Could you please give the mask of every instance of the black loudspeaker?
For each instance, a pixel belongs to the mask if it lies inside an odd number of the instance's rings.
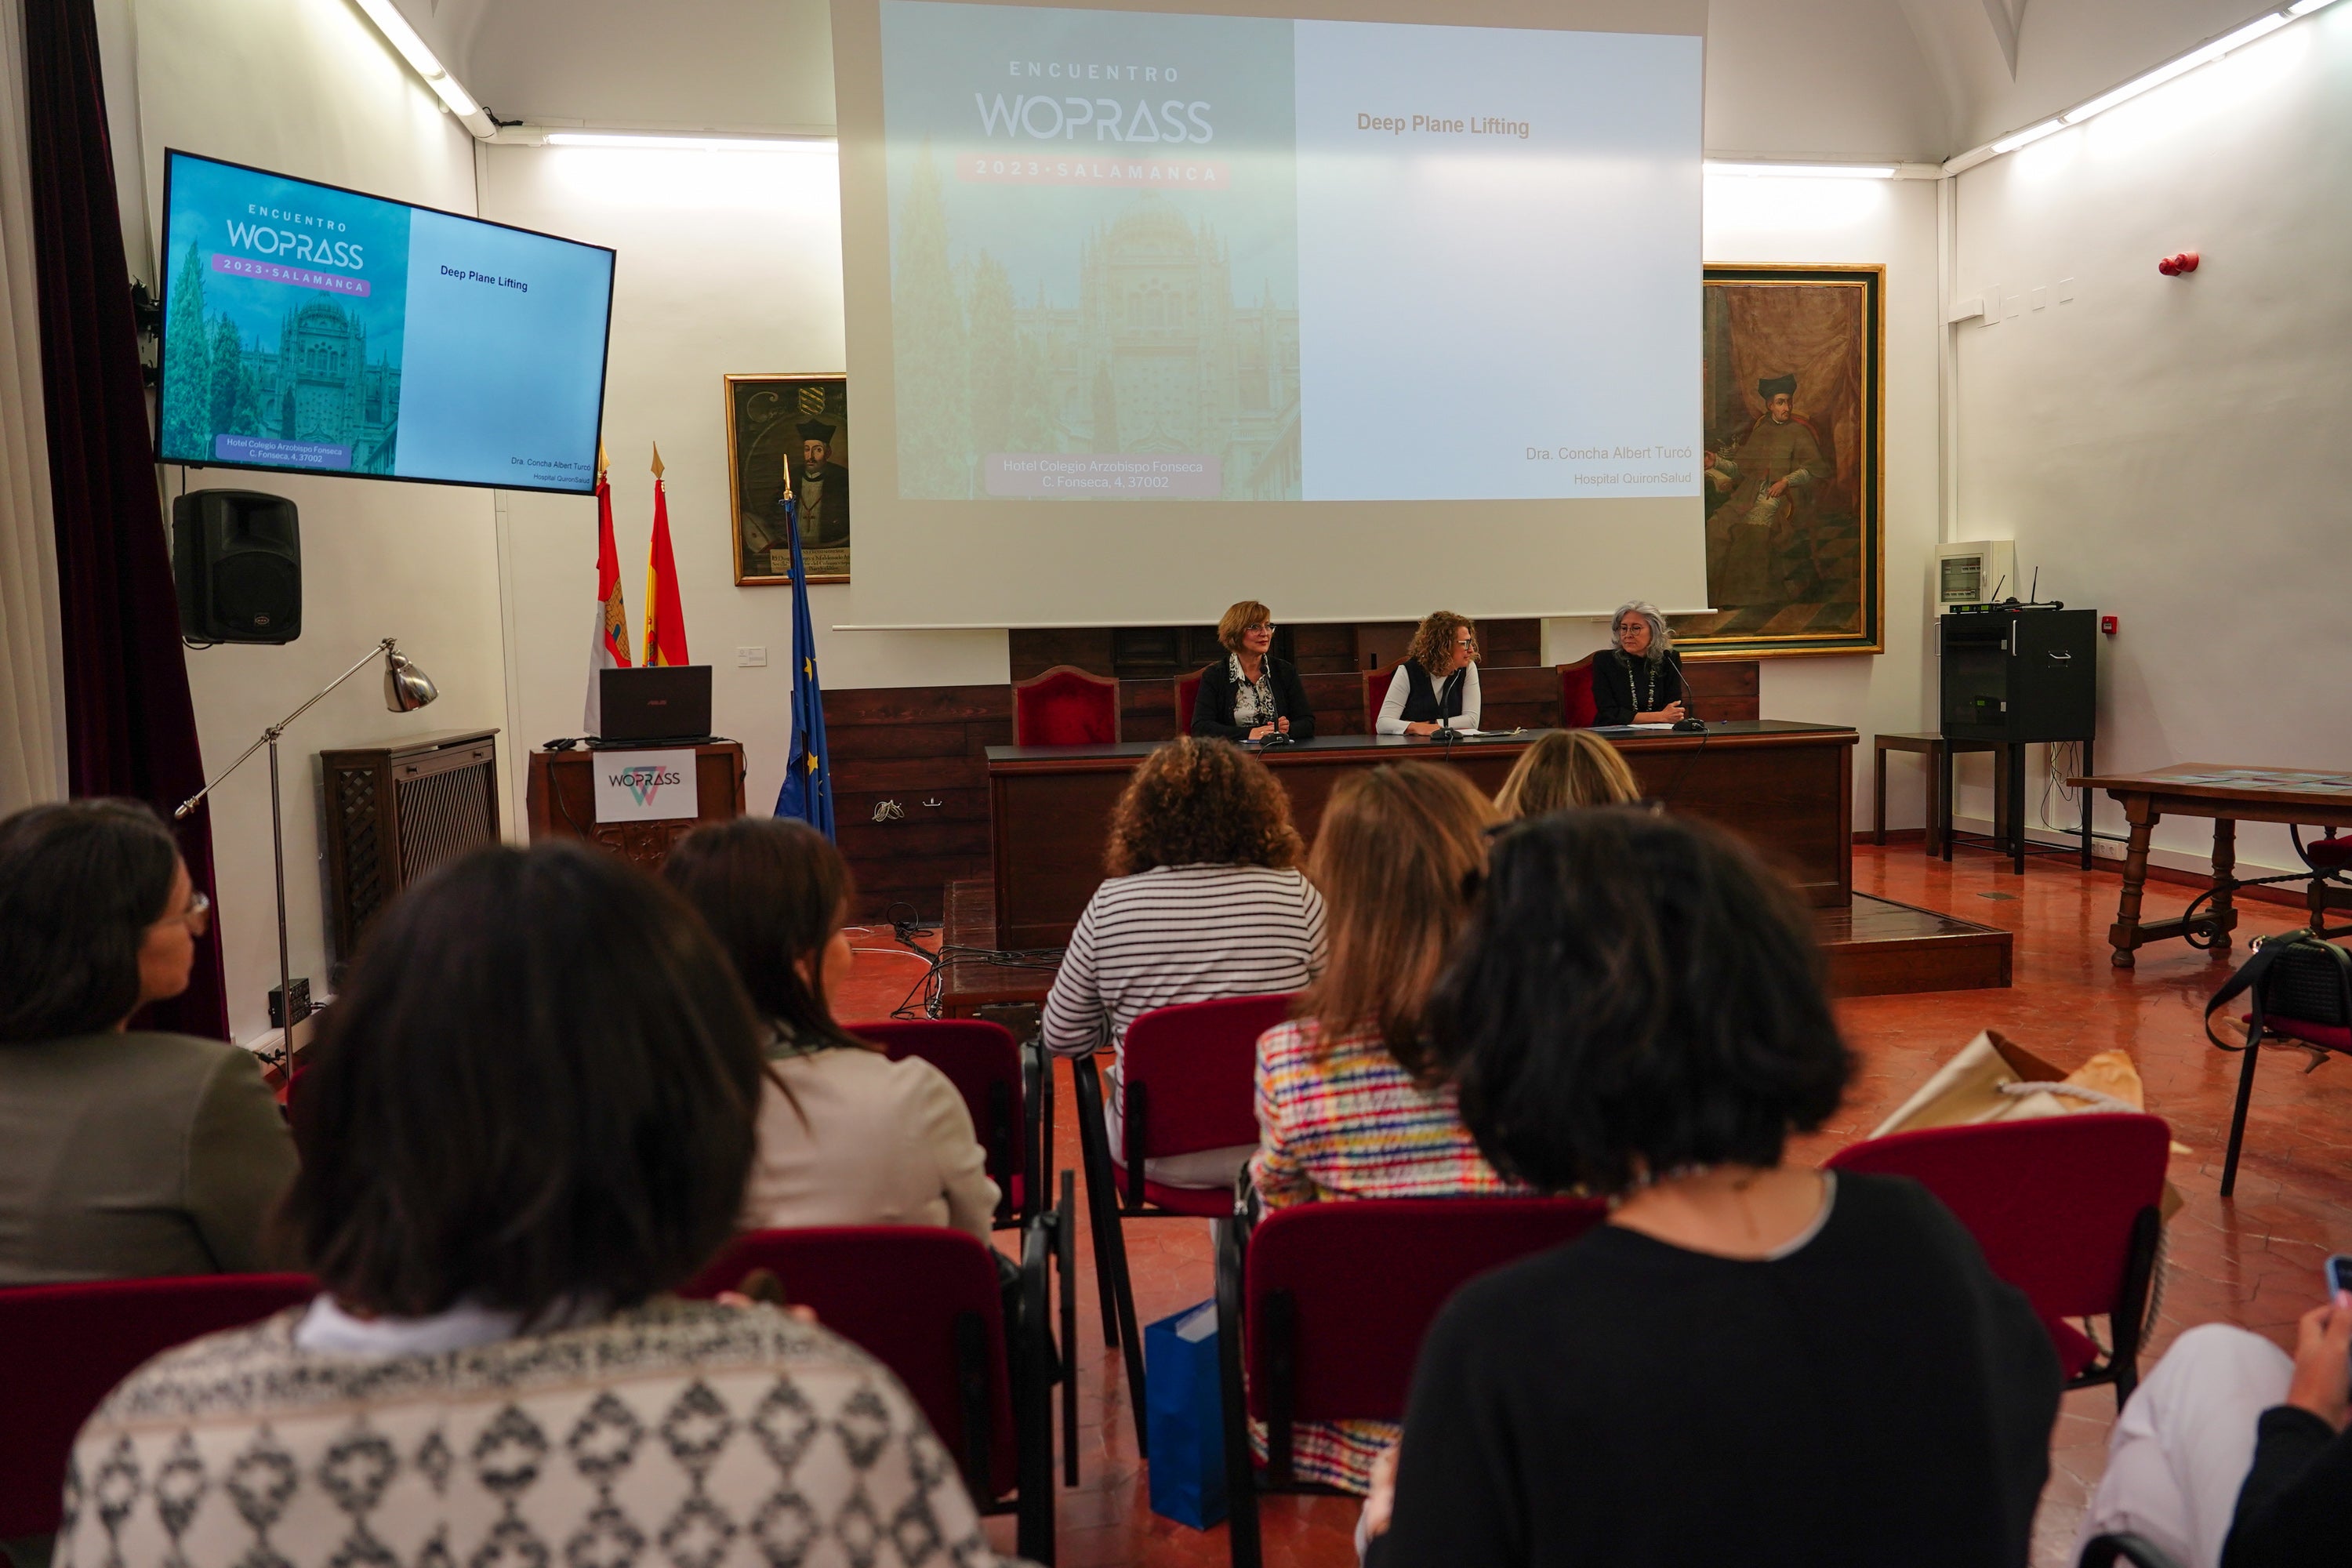
[[[173,523],[174,565],[183,637],[194,641],[285,644],[299,637],[301,617],[301,574],[297,508],[284,498],[244,490],[209,489],[184,494],[174,501]]]
[[[2097,611],[2024,608],[2013,612],[1995,606],[1981,612],[1948,614],[1940,617],[1942,732],[1947,738],[2024,743],[2095,740],[2097,637]]]

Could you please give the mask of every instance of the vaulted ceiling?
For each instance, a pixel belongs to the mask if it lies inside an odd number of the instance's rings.
[[[1707,58],[1708,151],[1727,155],[1937,160],[2069,106],[2273,6],[2258,0],[1712,0]],[[616,127],[780,132],[829,130],[835,121],[827,0],[395,0],[460,78],[500,119]]]

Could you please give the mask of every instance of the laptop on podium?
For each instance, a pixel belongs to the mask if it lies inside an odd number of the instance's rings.
[[[703,744],[711,742],[712,667],[689,665],[612,668],[598,671],[602,734],[590,740],[592,749]]]

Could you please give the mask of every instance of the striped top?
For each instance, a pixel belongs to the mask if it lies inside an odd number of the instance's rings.
[[[1322,965],[1325,916],[1321,898],[1301,871],[1253,866],[1191,865],[1158,868],[1101,883],[1079,920],[1045,1006],[1042,1029],[1045,1047],[1061,1056],[1083,1056],[1107,1044],[1121,1048],[1128,1027],[1145,1012],[1174,1005],[1242,995],[1281,994],[1301,989]]]
[[[1528,1190],[1499,1175],[1483,1156],[1461,1120],[1453,1089],[1428,1090],[1412,1080],[1371,1030],[1358,1031],[1323,1047],[1318,1024],[1305,1018],[1270,1029],[1259,1041],[1255,1099],[1262,1143],[1250,1166],[1253,1182],[1268,1210],[1319,1200],[1524,1194]]]

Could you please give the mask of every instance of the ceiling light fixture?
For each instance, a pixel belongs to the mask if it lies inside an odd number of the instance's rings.
[[[358,6],[455,116],[468,121],[468,129],[478,136],[488,135],[491,129],[479,103],[459,84],[390,0],[353,0]]]
[[[775,153],[832,153],[836,145],[833,139],[817,137],[782,138],[748,138],[560,131],[546,132],[543,142],[551,146],[635,150]]]
[[[2286,13],[2273,12],[2073,110],[2067,110],[2060,118],[2068,126],[2079,124],[2231,52],[2286,25],[2291,18]]]
[[[1996,154],[2006,153],[2042,139],[2064,128],[2064,121],[2058,118],[2053,118],[1993,142],[1990,145],[1991,152]]]
[[[1703,163],[1706,174],[1742,177],[1844,178],[1894,179],[1898,172],[1892,164],[1811,164],[1768,163],[1729,163],[1708,160]]]

